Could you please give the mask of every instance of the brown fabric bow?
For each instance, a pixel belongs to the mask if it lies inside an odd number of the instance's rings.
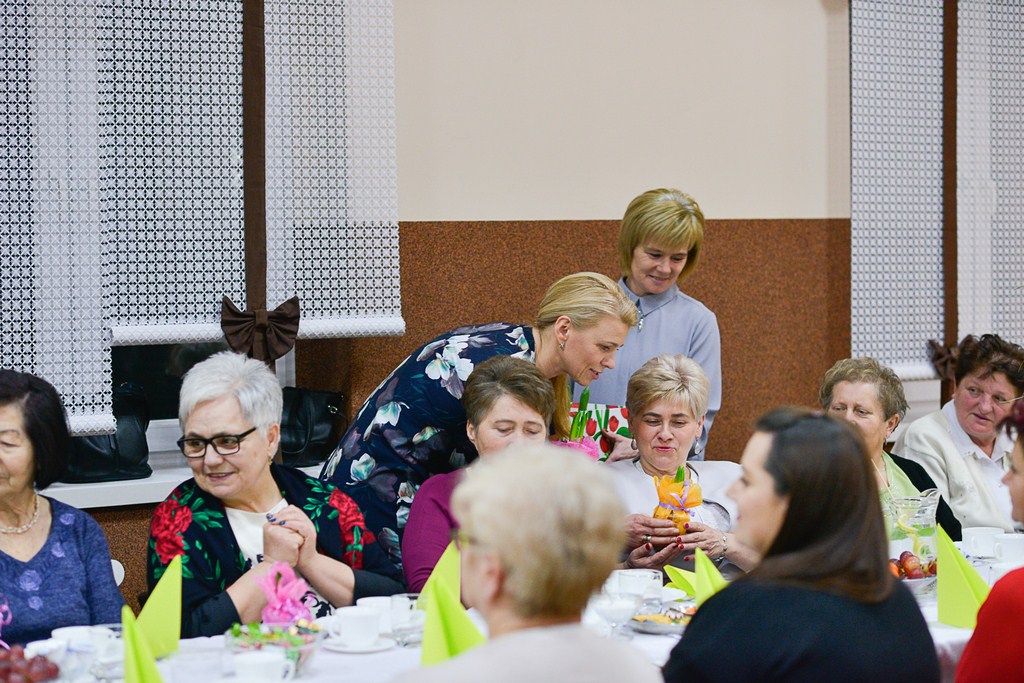
[[[950,382],[954,381],[955,372],[959,351],[959,345],[948,346],[935,340],[929,340],[928,344],[931,350],[931,361],[940,378],[944,381]]]
[[[244,353],[255,359],[269,363],[285,355],[294,345],[299,327],[300,309],[298,297],[293,297],[270,311],[263,309],[240,311],[227,296],[223,296],[221,326],[230,347],[237,352]]]

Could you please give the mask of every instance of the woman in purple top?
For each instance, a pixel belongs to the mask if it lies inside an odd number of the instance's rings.
[[[114,581],[107,540],[96,522],[83,512],[36,493],[61,477],[66,469],[69,437],[65,412],[56,390],[46,381],[27,373],[0,369],[0,643],[22,643],[48,637],[53,628],[70,625],[90,625],[119,621],[124,601]]]
[[[551,383],[535,365],[527,361],[507,356],[495,356],[477,366],[467,380],[462,398],[467,418],[466,433],[482,458],[522,441],[543,441],[547,439],[556,401]],[[403,569],[409,590],[420,591],[450,541],[450,531],[457,527],[450,508],[452,492],[461,479],[463,470],[431,476],[420,488],[412,504],[402,544]]]

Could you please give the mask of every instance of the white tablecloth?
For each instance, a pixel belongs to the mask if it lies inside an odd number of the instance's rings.
[[[396,647],[385,651],[366,654],[341,654],[321,647],[297,680],[302,683],[387,683],[400,674],[418,668],[420,659],[420,647]],[[942,669],[943,681],[952,681],[957,663],[971,634],[971,630],[938,624],[936,602],[932,596],[924,599],[921,606],[933,638]],[[678,636],[658,636],[637,634],[630,643],[659,667],[666,661],[672,648],[678,640]],[[197,648],[222,648],[222,637],[206,639],[195,639],[182,642],[182,652]],[[173,662],[161,662],[160,667],[165,674],[165,683],[194,683],[204,679],[192,677],[187,681],[175,681],[171,672]],[[235,678],[225,676],[217,670],[216,661],[210,661],[209,677],[204,680],[237,683]]]

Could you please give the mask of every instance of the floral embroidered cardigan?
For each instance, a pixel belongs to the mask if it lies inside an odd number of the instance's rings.
[[[151,522],[148,546],[147,577],[149,589],[153,588],[174,556],[182,555],[182,637],[219,635],[241,619],[226,589],[251,568],[251,563],[242,555],[220,500],[202,489],[191,478],[177,487],[155,510]],[[354,600],[367,595],[389,595],[403,590],[401,574],[383,554],[371,533],[366,530],[363,515],[354,501],[331,485],[310,477],[293,468],[271,465],[271,472],[284,498],[304,511],[316,528],[318,551],[351,567],[355,575]]]
[[[534,337],[530,327],[505,322],[462,327],[445,333],[414,351],[387,377],[366,401],[324,467],[320,477],[333,483],[354,499],[366,516],[367,528],[374,532],[387,555],[398,566],[401,562],[401,537],[416,490],[431,475],[453,471],[473,460],[477,454],[466,433],[466,414],[461,402],[464,383],[476,365],[494,356],[506,355],[534,362]]]

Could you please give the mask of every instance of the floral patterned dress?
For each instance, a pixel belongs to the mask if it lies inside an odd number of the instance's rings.
[[[534,362],[534,342],[532,330],[527,326],[504,323],[493,323],[455,329],[440,336],[416,350],[389,375],[365,402],[337,448],[326,463],[320,477],[332,482],[355,500],[366,515],[367,527],[374,532],[391,560],[401,566],[400,538],[416,490],[430,475],[453,471],[473,460],[477,454],[466,434],[466,416],[461,401],[464,383],[476,365],[496,355],[508,355]]]
[[[210,636],[222,633],[239,620],[239,615],[225,590],[253,566],[241,552],[220,500],[202,489],[191,478],[177,487],[155,510],[151,522],[148,546],[147,576],[149,589],[153,588],[175,556],[182,555],[182,637]],[[378,546],[372,533],[366,530],[363,516],[355,502],[332,485],[307,476],[299,470],[271,464],[271,472],[285,500],[303,510],[317,530],[317,551],[351,567],[355,574],[354,600],[362,596],[392,594],[403,590],[402,577]]]

